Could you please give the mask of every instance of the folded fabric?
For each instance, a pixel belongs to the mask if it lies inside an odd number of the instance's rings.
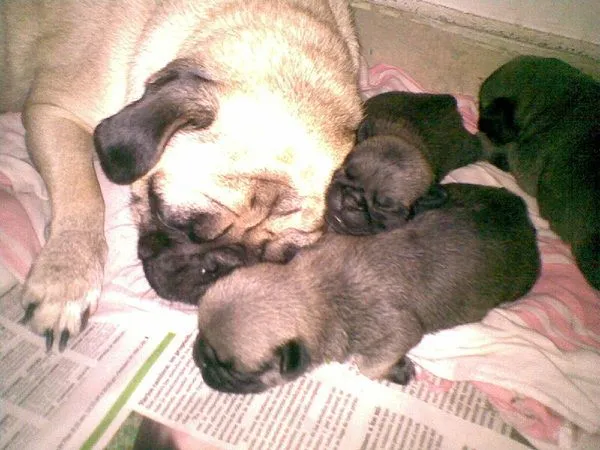
[[[39,251],[44,240],[44,232],[50,213],[50,204],[43,180],[30,161],[24,145],[24,133],[20,114],[8,113],[0,116],[0,269],[0,295],[18,282],[22,283],[34,258]]]

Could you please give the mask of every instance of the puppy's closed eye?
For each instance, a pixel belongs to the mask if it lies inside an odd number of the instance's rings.
[[[349,164],[343,171],[343,173],[347,179],[347,180],[352,181],[357,180],[360,174],[360,173],[359,169],[354,166]]]
[[[374,206],[382,210],[388,210],[388,211],[397,209],[399,205],[397,201],[393,198],[384,194],[376,193],[374,197],[373,202]]]
[[[276,353],[280,358],[280,374],[288,380],[294,379],[306,371],[311,361],[309,353],[305,345],[299,341],[292,340],[277,349]]]
[[[402,225],[412,217],[412,207],[405,205],[399,200],[384,194],[375,193],[369,212],[372,222],[380,225],[381,231],[386,230],[388,231]]]

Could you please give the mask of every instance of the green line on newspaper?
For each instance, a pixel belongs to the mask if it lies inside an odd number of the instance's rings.
[[[112,407],[81,448],[83,450],[91,449],[95,445],[119,412],[129,399],[142,380],[170,342],[174,339],[175,333],[168,333],[150,356],[140,368],[121,394],[117,399]]]

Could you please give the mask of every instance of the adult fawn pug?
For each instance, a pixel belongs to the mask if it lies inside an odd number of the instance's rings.
[[[489,158],[500,167],[511,172],[524,190],[537,198],[541,215],[548,220],[551,227],[562,239],[570,244],[579,268],[592,286],[600,290],[600,83],[577,69],[557,59],[532,56],[519,56],[499,68],[484,81],[479,94],[480,115],[479,127],[495,145]]]
[[[448,201],[438,208],[422,212],[404,226],[391,231],[367,236],[358,236],[327,233],[315,245],[303,249],[286,265],[267,263],[237,270],[209,288],[199,305],[199,330],[194,349],[194,358],[206,383],[217,390],[241,393],[258,392],[293,379],[314,367],[329,361],[345,361],[352,357],[362,372],[371,378],[386,378],[403,383],[409,379],[411,365],[404,356],[426,333],[481,319],[489,309],[522,296],[531,288],[538,275],[539,263],[535,230],[530,222],[522,199],[504,189],[473,185],[449,184],[446,188],[449,196]]]
[[[478,160],[482,155],[482,146],[479,138],[464,129],[454,96],[443,94],[421,94],[402,92],[388,92],[371,98],[365,102],[365,117],[357,131],[357,144],[334,175],[327,197],[327,221],[338,232],[358,235],[375,233],[401,226],[420,209],[434,207],[445,201],[445,191],[437,184],[450,171]]]
[[[297,248],[314,242],[322,234],[325,191],[333,172],[350,150],[362,114],[357,88],[358,46],[347,4],[342,0],[192,0],[95,2],[69,0],[29,2],[10,0],[1,3],[0,44],[4,54],[0,82],[0,110],[23,110],[28,149],[49,188],[53,213],[48,241],[29,273],[22,297],[32,329],[45,334],[49,348],[57,335],[60,349],[64,348],[70,336],[79,332],[99,298],[106,252],[103,234],[104,206],[92,163],[94,147],[106,176],[116,183],[132,184],[132,207],[139,230],[139,255],[151,285],[163,298],[194,302],[214,280],[237,267],[260,261],[286,261]]]

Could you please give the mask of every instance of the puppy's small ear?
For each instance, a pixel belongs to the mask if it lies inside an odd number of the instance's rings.
[[[519,133],[519,128],[516,123],[515,117],[516,105],[514,101],[508,98],[500,97],[495,99],[486,107],[481,109],[478,124],[479,130],[485,133],[492,142],[498,145],[503,145],[516,140]]]
[[[176,60],[157,73],[148,82],[143,96],[138,100],[126,106],[118,113],[102,121],[96,128],[94,134],[94,143],[102,167],[108,178],[118,184],[129,184],[144,175],[156,165],[170,137],[178,130],[184,127],[199,129],[208,127],[214,120],[216,112],[216,103],[212,94],[213,83],[202,75],[200,71],[189,62],[184,60]]]
[[[441,184],[433,184],[426,193],[415,201],[412,207],[412,214],[413,216],[428,210],[439,208],[447,202],[449,195],[446,189]]]
[[[356,144],[360,143],[371,137],[375,136],[376,132],[376,127],[374,121],[367,117],[359,124],[356,134]]]
[[[287,379],[293,379],[305,372],[310,364],[310,356],[306,347],[301,341],[291,340],[277,349],[276,352],[280,359],[280,374]]]

